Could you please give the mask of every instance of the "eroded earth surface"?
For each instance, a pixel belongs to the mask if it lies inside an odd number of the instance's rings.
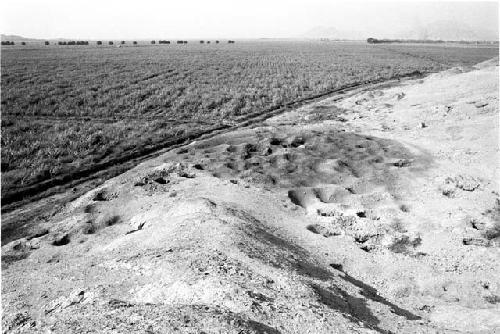
[[[142,164],[76,200],[44,224],[34,227],[27,236],[2,246],[2,277],[3,331],[7,333],[415,333],[500,332],[500,198],[498,184],[498,59],[466,69],[457,68],[418,80],[335,96],[294,110],[260,124],[189,145]]]

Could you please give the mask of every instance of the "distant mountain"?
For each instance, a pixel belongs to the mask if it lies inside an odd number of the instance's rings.
[[[420,39],[455,41],[467,41],[486,40],[490,41],[499,40],[498,31],[491,31],[475,29],[463,23],[449,20],[438,21],[419,27],[413,27],[405,31],[395,32],[391,33],[390,36],[376,31],[359,31],[339,30],[333,27],[318,26],[307,31],[302,37],[309,38],[349,39],[365,39],[369,37],[379,38]]]
[[[461,40],[465,41],[478,40],[498,40],[498,33],[491,31],[489,31],[474,29],[466,24],[459,22],[442,20],[444,21],[437,21],[422,27],[413,28],[400,34],[399,38],[412,39],[448,40],[449,41],[453,40],[457,41]]]
[[[364,39],[368,37],[366,33],[358,31],[345,31],[339,30],[334,27],[329,27],[319,26],[313,28],[309,30],[300,37],[311,38],[318,38],[341,39]]]
[[[45,40],[32,38],[27,38],[17,35],[9,35],[1,34],[1,41],[5,41],[22,42],[40,42]]]
[[[14,35],[12,34],[8,35],[4,34],[1,34],[1,41],[12,41],[16,43],[24,42],[33,43],[40,43],[46,41],[65,41],[76,40],[78,39],[59,38],[43,39],[29,38],[18,35]]]
[[[337,29],[333,27],[329,27],[319,26],[311,29],[304,34],[304,37],[317,38],[326,38],[338,35],[338,33],[339,33]]]

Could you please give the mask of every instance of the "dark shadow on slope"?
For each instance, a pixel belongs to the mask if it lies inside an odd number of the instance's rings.
[[[359,294],[363,297],[358,297],[350,295],[340,288],[336,288],[332,291],[319,285],[314,283],[310,285],[318,296],[321,302],[332,309],[340,312],[353,322],[360,321],[367,326],[382,333],[387,333],[388,331],[378,327],[379,321],[372,313],[367,303],[367,299],[385,305],[390,308],[391,312],[399,316],[403,316],[408,320],[419,320],[422,318],[398,306],[379,295],[377,290],[371,286],[356,279],[343,271],[343,275],[335,276],[328,270],[307,260],[299,260],[292,264],[296,271],[302,275],[324,281],[328,281],[334,279],[342,279],[360,289]]]
[[[397,306],[378,294],[377,290],[371,286],[361,281],[356,279],[342,270],[338,270],[344,274],[341,276],[337,276],[357,287],[360,289],[360,294],[368,299],[378,303],[383,304],[389,307],[393,313],[404,317],[408,320],[419,320],[421,317]],[[332,273],[328,270],[306,261],[298,261],[295,265],[296,270],[302,274],[314,278],[322,280],[328,280],[332,278]]]
[[[251,320],[247,320],[246,324],[247,328],[251,330],[256,331],[256,333],[269,334],[280,334],[280,332],[276,329],[259,322]]]
[[[21,253],[2,255],[1,258],[1,268],[2,270],[6,270],[12,263],[22,260],[26,259],[31,254],[28,252],[21,252]]]
[[[346,273],[340,268],[336,269],[343,274],[338,275],[329,269],[317,264],[306,250],[290,241],[275,235],[265,229],[263,223],[245,211],[235,209],[230,212],[247,223],[243,230],[246,234],[245,243],[239,243],[239,247],[251,258],[256,258],[277,268],[291,270],[302,276],[307,284],[315,291],[321,303],[341,313],[348,319],[354,322],[361,321],[364,325],[382,333],[390,332],[379,327],[380,321],[373,313],[369,306],[368,301],[375,302],[387,306],[391,313],[404,317],[408,320],[418,320],[422,318],[380,296],[375,288],[358,280]],[[331,284],[341,280],[359,289],[359,296],[349,294],[340,287],[326,288],[309,279],[319,280]]]
[[[340,289],[335,289],[335,293],[316,284],[311,284],[311,286],[317,295],[320,302],[332,309],[343,314],[348,319],[353,322],[361,321],[365,325],[381,333],[386,333],[387,331],[378,327],[379,320],[374,316],[366,304],[366,300],[352,296]]]
[[[344,272],[343,278],[350,283],[356,286],[361,289],[360,293],[367,298],[371,299],[373,301],[383,304],[390,307],[391,311],[396,314],[404,317],[409,320],[420,320],[421,317],[410,312],[390,302],[386,299],[379,295],[377,290],[369,285],[366,284],[359,280],[358,280]]]

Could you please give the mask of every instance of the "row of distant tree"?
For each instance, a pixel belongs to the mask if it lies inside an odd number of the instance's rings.
[[[1,45],[15,45],[15,42],[13,41],[1,41]],[[21,45],[25,45],[26,44],[25,42],[21,42]]]
[[[89,41],[58,41],[56,45],[89,45]],[[0,45],[15,45],[15,41],[2,41]],[[157,44],[171,44],[170,40],[159,40]],[[182,40],[178,40],[176,44],[187,44],[189,41]],[[200,40],[200,45],[206,43],[210,45],[211,41],[208,41]],[[96,41],[96,45],[103,45],[103,41]],[[120,41],[118,45],[125,45],[127,41]],[[107,44],[109,45],[113,45],[116,43],[113,41],[108,41]],[[228,44],[233,44],[236,42],[232,40],[228,40]],[[150,43],[154,45],[157,42],[153,39]],[[50,41],[45,41],[44,44],[46,45],[50,45]],[[136,41],[132,41],[133,46],[139,43]],[[21,42],[20,45],[26,45],[26,42]],[[219,44],[218,39],[214,43]]]
[[[167,40],[160,40],[159,39],[158,44],[171,44],[171,41]],[[178,44],[188,44],[188,41],[183,40],[179,40],[175,42]],[[234,44],[236,42],[232,40],[228,40],[229,45],[230,44]],[[103,44],[102,41],[97,41],[97,45],[101,45]],[[156,42],[157,41],[153,40],[149,43],[152,44],[156,44]],[[113,45],[114,43],[113,41],[109,41],[108,43],[109,45]],[[133,45],[137,45],[138,43],[137,41],[133,41],[132,43]],[[200,44],[204,44],[205,42],[203,39],[202,41],[201,39]],[[120,44],[126,44],[126,42],[125,41],[121,41]],[[219,40],[216,40],[215,43],[218,44],[220,43]],[[208,44],[212,42],[211,41],[206,41],[207,45]]]
[[[89,45],[89,42],[87,41],[60,41],[56,44],[61,45]],[[51,44],[47,41],[45,41],[45,45],[48,45]]]

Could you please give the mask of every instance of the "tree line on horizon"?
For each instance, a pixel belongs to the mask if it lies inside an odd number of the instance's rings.
[[[90,45],[89,41],[59,41],[53,43],[55,45]],[[1,41],[1,46],[8,45],[15,45],[15,41]],[[171,44],[171,41],[167,40],[159,40],[157,44]],[[188,41],[184,40],[177,40],[176,44],[188,44]],[[200,40],[200,44],[206,43],[210,45],[211,41]],[[98,40],[96,43],[97,46],[103,45],[103,41]],[[43,41],[45,46],[51,45],[50,41]],[[108,41],[107,44],[111,46],[116,43],[113,41]],[[229,44],[233,44],[236,42],[233,40],[228,40],[227,43]],[[119,41],[119,45],[125,45],[126,41]],[[153,40],[149,43],[152,45],[156,45],[156,40]],[[133,46],[139,43],[136,41],[132,41]],[[215,44],[220,44],[219,40],[215,40]],[[26,45],[26,42],[21,42],[20,45]]]

